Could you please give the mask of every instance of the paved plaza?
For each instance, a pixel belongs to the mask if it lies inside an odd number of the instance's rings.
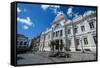
[[[47,63],[51,63],[62,62],[66,62],[77,61],[81,61],[92,60],[96,60],[96,54],[94,53],[82,53],[78,52],[76,53],[70,52],[71,56],[71,58],[64,58],[50,57],[48,56],[49,52],[36,52],[35,54],[33,53],[19,54],[17,56],[17,61],[18,65],[23,64],[34,64]]]

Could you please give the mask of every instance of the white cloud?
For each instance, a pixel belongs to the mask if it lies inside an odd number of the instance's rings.
[[[55,9],[53,10],[55,14],[58,12],[57,9]]]
[[[67,13],[68,16],[71,17],[72,17],[73,14],[72,10],[73,12],[73,7],[69,7]]]
[[[17,7],[17,11],[18,13],[23,12],[27,12],[27,9],[23,8],[25,9],[19,9],[21,8]]]
[[[71,14],[72,12],[73,7],[69,7],[67,13],[67,14]]]
[[[25,24],[30,26],[34,23],[32,23],[30,17],[23,18],[19,18],[18,16],[17,21]]]
[[[60,10],[57,14],[58,17],[60,15],[64,13],[61,11]]]
[[[34,23],[31,21],[30,17],[23,18],[19,18],[18,16],[17,21],[17,22],[25,24],[23,25],[24,29],[28,29],[31,25],[32,26],[34,27]]]
[[[57,5],[41,5],[41,7],[43,10],[47,10],[48,9],[52,10],[53,13],[57,14],[58,13],[58,9],[61,7]]]
[[[45,10],[51,5],[41,5],[41,7],[44,11]]]
[[[78,12],[74,14],[76,18],[77,17],[79,16],[79,13]]]
[[[26,25],[22,26],[25,28],[23,29],[28,29],[30,27]]]
[[[17,11],[19,14],[21,11],[21,10],[18,6]]]
[[[27,12],[27,9],[22,10],[25,12]]]
[[[58,14],[58,12],[61,12],[57,9],[60,9],[60,6],[56,5],[51,5],[51,7],[53,11],[53,13]]]
[[[60,8],[60,6],[56,5],[50,5],[50,7],[55,8]]]

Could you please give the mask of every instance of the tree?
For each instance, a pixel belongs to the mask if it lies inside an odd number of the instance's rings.
[[[55,43],[56,48],[58,51],[59,53],[59,40],[56,40]]]
[[[59,40],[55,40],[54,42],[54,40],[50,42],[50,47],[52,51],[53,49],[53,53],[56,48],[58,51],[58,52],[62,51],[62,50],[64,46],[63,42],[62,41],[59,45]]]
[[[62,43],[58,46],[60,47],[60,50],[61,52],[64,46],[64,44]]]
[[[54,51],[55,42],[53,41],[50,42],[50,47],[51,51],[55,52]]]

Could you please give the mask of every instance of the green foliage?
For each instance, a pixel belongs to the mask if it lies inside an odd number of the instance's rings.
[[[50,45],[51,50],[55,51],[54,50],[55,42],[53,41],[51,41],[49,47]]]
[[[61,52],[64,46],[63,42],[62,41],[59,45],[59,40],[54,40],[52,41],[51,41],[49,45],[52,51],[53,50],[54,52],[54,46],[56,50],[57,49],[59,53],[60,50]]]
[[[60,48],[61,51],[63,49],[64,45],[62,42],[59,46]]]
[[[30,45],[30,50],[33,49],[33,45]]]

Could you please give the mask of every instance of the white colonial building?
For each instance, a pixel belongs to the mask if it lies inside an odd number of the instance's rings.
[[[64,14],[65,13],[61,13],[57,15],[55,19],[52,23],[52,25],[50,29],[47,29],[44,33],[43,31],[40,37],[40,43],[39,50],[42,51],[50,51],[50,45],[49,47],[50,41],[55,40],[59,40],[59,43],[63,42],[64,44],[64,49],[62,50],[71,51],[90,51],[95,52],[96,50],[97,41],[96,30],[96,22],[97,24],[96,17],[96,12],[94,11],[88,11],[82,15],[80,15],[76,16],[73,20],[69,20]]]

